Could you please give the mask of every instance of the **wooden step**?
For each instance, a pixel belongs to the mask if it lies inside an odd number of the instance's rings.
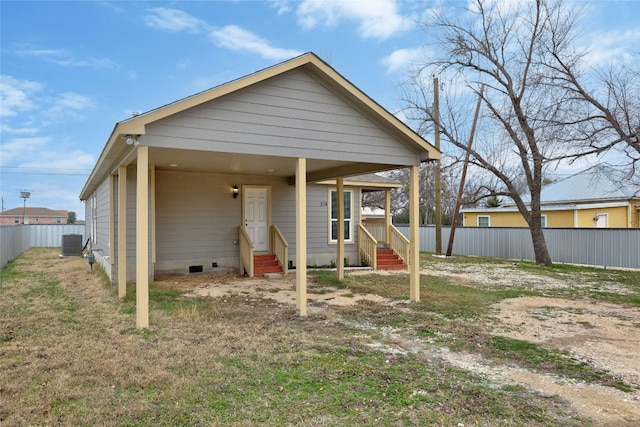
[[[390,249],[379,248],[377,251],[377,269],[382,270],[404,270],[408,268],[399,257]]]
[[[257,277],[263,276],[268,273],[277,273],[284,274],[283,270],[279,263],[274,254],[260,254],[258,255],[254,255],[254,276]]]

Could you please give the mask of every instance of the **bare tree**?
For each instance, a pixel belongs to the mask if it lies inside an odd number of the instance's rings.
[[[434,183],[436,170],[435,161],[421,164],[419,172],[419,224],[435,224],[435,187]],[[391,190],[391,214],[396,221],[401,223],[408,222],[409,214],[409,172],[406,168],[387,172],[386,176],[402,184],[401,188]],[[455,205],[455,190],[457,171],[454,165],[444,165],[441,172],[441,186],[442,220],[445,225],[450,224]],[[363,193],[363,206],[385,209],[385,196],[383,191],[372,191]]]
[[[582,12],[578,4],[563,4],[561,0],[538,0],[534,2],[496,2],[484,0],[474,0],[467,10],[455,14],[440,12],[432,15],[424,27],[432,44],[411,78],[404,97],[412,119],[416,120],[420,131],[429,132],[433,127],[433,113],[430,108],[431,92],[428,83],[434,74],[448,78],[452,83],[442,98],[451,100],[441,115],[441,134],[454,155],[469,151],[471,164],[489,173],[477,186],[479,198],[507,196],[513,201],[529,226],[537,264],[550,265],[551,261],[542,230],[540,196],[547,168],[552,167],[560,161],[603,152],[614,147],[620,148],[632,158],[639,152],[638,139],[637,91],[630,90],[637,81],[608,76],[609,86],[599,94],[591,92],[582,84],[585,52],[577,50],[574,44],[578,22]],[[470,149],[466,147],[466,131],[471,115],[469,110],[476,96],[482,96],[484,116],[481,120],[484,127],[476,139],[476,145]],[[486,90],[480,94],[482,84]],[[604,96],[607,102],[598,101]],[[529,199],[522,197],[527,192]]]

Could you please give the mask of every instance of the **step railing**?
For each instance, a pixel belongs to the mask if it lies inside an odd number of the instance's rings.
[[[243,274],[246,270],[246,274],[250,277],[254,277],[254,246],[244,226],[239,226],[239,240],[240,262],[240,273]]]
[[[288,274],[288,244],[286,240],[279,229],[276,225],[271,225],[271,250],[280,264],[282,268],[284,274]]]
[[[410,242],[397,228],[390,224],[389,229],[391,231],[390,244],[389,242],[390,247],[407,266],[409,266],[409,260]]]
[[[370,266],[375,270],[377,269],[377,250],[378,242],[368,230],[361,224],[359,224],[358,243],[358,247],[360,256],[363,261]]]

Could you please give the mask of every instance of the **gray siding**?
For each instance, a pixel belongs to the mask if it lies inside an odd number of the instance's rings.
[[[180,147],[200,150],[333,160],[340,160],[402,165],[417,164],[417,154],[401,144],[354,108],[302,71],[296,70],[263,83],[149,125],[145,137],[145,144],[158,147]]]
[[[127,267],[127,281],[135,281],[136,277],[136,193],[136,183],[137,169],[135,164],[127,167],[127,184],[126,188],[127,194],[126,207],[126,233],[127,245],[126,249]],[[118,272],[118,261],[119,257],[118,248],[118,239],[119,209],[118,204],[119,196],[118,191],[119,185],[118,180],[121,179],[117,175],[114,181],[114,235],[111,244],[113,246],[115,259],[113,261],[111,279],[116,281]],[[108,229],[109,225],[107,221],[104,232],[108,234]],[[149,253],[151,253],[151,234],[149,234],[150,238],[149,249]],[[108,256],[108,249],[104,249],[104,253]],[[150,278],[154,278],[152,273]],[[148,232],[151,233],[151,227]]]
[[[327,265],[336,260],[337,245],[329,243],[329,208],[328,204],[329,200],[329,186],[311,185],[307,189],[307,241],[308,261],[309,265]],[[353,243],[345,243],[345,257],[347,257],[352,265],[359,264],[359,258],[357,255],[357,226],[359,219],[358,213],[360,210],[359,203],[360,199],[358,190],[351,187],[345,187],[345,190],[353,190]]]
[[[85,202],[85,218],[86,220],[83,247],[87,240],[92,237],[93,218],[92,205],[92,200],[94,195],[97,197],[96,202],[96,210],[97,218],[96,225],[95,240],[92,240],[89,247],[95,251],[96,258],[96,262],[100,264],[105,271],[107,276],[111,278],[111,261],[109,257],[110,244],[109,229],[110,202],[109,195],[109,179],[105,179],[96,190]]]
[[[97,188],[97,224],[96,241],[91,248],[96,249],[101,249],[102,256],[108,256],[109,254],[110,241],[109,230],[110,210],[109,187],[109,180],[107,179]]]
[[[238,228],[242,221],[241,214],[242,203],[241,198],[235,199],[231,197],[230,189],[232,185],[244,183],[239,177],[214,174],[164,171],[157,171],[156,176],[156,216],[157,256],[156,271],[188,272],[189,265],[202,265],[207,270],[212,269],[211,264],[216,261],[218,272],[238,267]]]
[[[237,200],[231,197],[230,188],[234,185],[262,185],[271,187],[272,222],[279,227],[289,244],[289,259],[295,261],[296,240],[295,231],[295,188],[287,183],[285,179],[257,176],[240,176],[170,171],[157,171],[156,176],[156,215],[157,261],[155,267],[157,273],[185,274],[191,265],[201,265],[206,273],[236,272],[239,264],[238,228],[242,223],[242,195]],[[328,186],[310,185],[307,189],[307,231],[308,265],[325,265],[335,260],[336,246],[328,243]],[[353,265],[358,262],[356,243],[346,246],[345,253]],[[354,214],[359,211],[359,191],[354,191]],[[354,219],[354,235],[357,230],[358,215]],[[215,261],[217,267],[211,267]]]

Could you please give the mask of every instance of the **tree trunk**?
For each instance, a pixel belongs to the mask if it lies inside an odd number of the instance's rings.
[[[532,202],[531,207],[529,227],[532,239],[534,253],[536,264],[548,266],[553,263],[549,254],[543,232],[541,217],[540,190],[541,186],[537,180],[533,187],[538,191],[532,191]]]
[[[537,221],[537,226],[531,226],[530,231],[532,238],[533,245],[536,264],[548,266],[552,264],[552,262],[546,243],[541,225],[540,219]]]

